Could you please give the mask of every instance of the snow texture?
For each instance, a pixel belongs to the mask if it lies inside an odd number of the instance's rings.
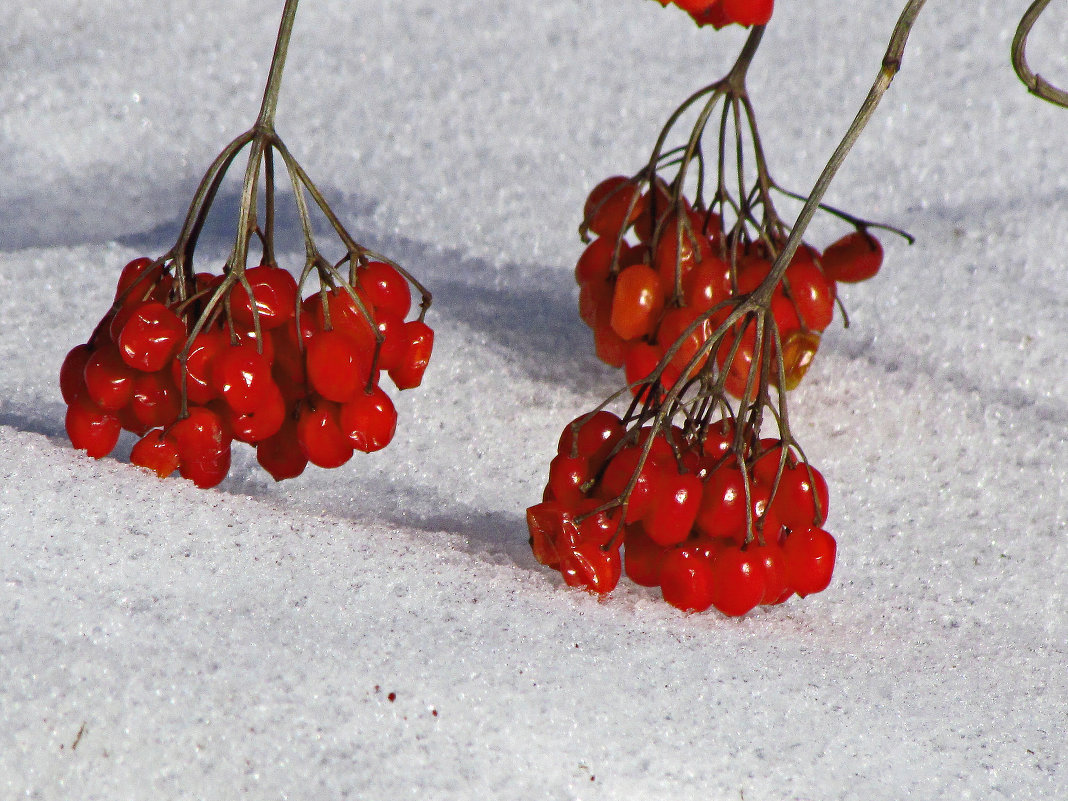
[[[278,116],[279,131],[357,237],[407,265],[435,291],[436,356],[422,388],[399,395],[400,431],[388,450],[276,485],[240,446],[229,479],[209,492],[176,478],[162,482],[127,463],[131,438],[100,462],[73,450],[65,437],[57,368],[109,306],[118,269],[130,258],[170,247],[199,177],[222,145],[254,119],[281,2],[9,2],[0,31],[0,738],[0,797],[14,799],[488,799],[1060,799],[1068,792],[1068,462],[1067,113],[1026,94],[1007,64],[1013,26],[1028,3],[930,3],[918,21],[901,72],[827,198],[832,204],[909,229],[915,246],[888,237],[886,268],[874,281],[842,289],[852,326],[830,329],[812,371],[790,400],[794,431],[829,482],[840,564],[827,592],[730,621],[713,612],[687,617],[626,580],[606,601],[570,589],[528,553],[523,508],[537,501],[560,428],[619,387],[620,375],[595,360],[571,279],[582,200],[599,178],[640,168],[665,117],[686,94],[725,73],[745,34],[696,29],[682,12],[646,0],[422,1],[306,0],[297,19]],[[873,80],[900,3],[779,0],[749,82],[777,180],[800,191],[809,188]],[[1068,15],[1055,4],[1032,38],[1036,69],[1068,83]],[[233,232],[238,177],[226,183],[197,255],[222,259]],[[808,237],[819,247],[845,231],[822,220]]]

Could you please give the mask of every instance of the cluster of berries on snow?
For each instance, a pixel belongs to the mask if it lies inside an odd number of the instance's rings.
[[[347,463],[355,451],[372,452],[387,446],[395,431],[398,413],[378,380],[384,370],[400,391],[419,385],[431,354],[434,332],[421,318],[407,320],[413,302],[407,279],[390,263],[368,260],[356,267],[353,282],[333,282],[301,299],[297,280],[273,262],[222,275],[203,273],[175,278],[165,261],[140,258],[128,263],[120,275],[114,304],[87,342],[72,349],[62,365],[60,383],[67,410],[65,427],[74,446],[99,459],[112,451],[123,428],[139,436],[130,460],[164,477],[176,471],[202,488],[218,485],[229,473],[232,440],[253,444],[261,466],[277,480],[299,476],[309,462],[326,469]]]
[[[771,273],[774,257],[764,239],[738,240],[723,231],[719,214],[693,206],[683,198],[678,207],[672,204],[668,189],[660,182],[643,192],[635,179],[615,175],[599,183],[586,199],[583,232],[595,237],[577,261],[575,277],[580,289],[579,314],[593,332],[597,356],[609,365],[624,368],[628,383],[635,387],[650,376],[671,348],[675,351],[658,379],[664,387],[698,374],[710,359],[723,374],[726,392],[741,398],[753,372],[759,372],[761,347],[757,339],[758,322],[752,317],[734,322],[728,335],[709,341],[734,310],[731,302],[756,290]],[[782,354],[784,387],[791,390],[801,381],[818,347],[821,332],[831,323],[836,306],[837,282],[856,282],[875,276],[882,263],[882,246],[868,231],[858,229],[829,246],[822,254],[809,245],[799,247],[770,298],[770,312],[776,326],[778,346],[770,350]],[[770,366],[774,378],[779,365],[775,359]]]
[[[743,26],[764,25],[768,23],[773,13],[774,0],[657,0],[665,7],[671,2],[690,14],[698,25],[711,25],[717,29],[732,24],[738,24]]]
[[[532,549],[538,561],[561,572],[567,584],[601,594],[611,592],[624,572],[638,585],[661,588],[665,601],[681,609],[698,612],[714,607],[730,617],[744,614],[758,605],[780,604],[796,593],[801,596],[822,591],[830,582],[836,551],[835,539],[822,528],[827,512],[827,486],[821,474],[778,439],[761,439],[730,420],[719,419],[709,425],[656,431],[650,423],[625,425],[614,413],[602,410],[576,419],[563,430],[541,503],[526,510]]]

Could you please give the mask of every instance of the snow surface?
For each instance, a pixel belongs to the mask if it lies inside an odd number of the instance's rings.
[[[130,440],[99,462],[70,449],[56,377],[64,352],[85,339],[110,302],[116,272],[131,257],[169,248],[198,178],[219,149],[255,117],[281,2],[46,0],[7,4],[0,33],[0,797],[43,799],[930,799],[1064,798],[1068,792],[1068,436],[1065,254],[1068,250],[1067,114],[1026,94],[1007,65],[1012,29],[1027,3],[931,3],[919,19],[902,71],[827,200],[912,231],[916,245],[887,240],[887,267],[874,281],[843,290],[853,325],[831,330],[804,385],[791,396],[794,430],[829,481],[840,563],[828,592],[738,619],[683,615],[626,581],[605,602],[570,589],[529,555],[522,510],[537,500],[560,427],[616,389],[620,376],[597,362],[575,306],[576,227],[584,195],[600,177],[640,167],[665,117],[688,92],[724,73],[743,38],[740,30],[698,31],[681,12],[644,0],[306,1],[296,22],[278,129],[358,237],[406,264],[435,290],[436,357],[421,389],[400,395],[401,430],[387,451],[276,486],[240,448],[230,478],[210,492],[175,478],[162,482],[127,464]],[[873,79],[900,3],[779,0],[750,81],[773,171],[785,186],[809,188]],[[1068,14],[1054,6],[1032,39],[1036,69],[1067,82]],[[225,254],[234,220],[224,212],[209,224],[199,255]],[[842,231],[820,222],[809,237],[822,246]],[[223,187],[222,204],[234,204],[237,179]]]

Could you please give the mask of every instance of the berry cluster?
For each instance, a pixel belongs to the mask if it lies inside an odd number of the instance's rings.
[[[660,587],[665,601],[683,610],[700,612],[713,607],[730,616],[742,615],[761,604],[780,604],[796,593],[801,597],[827,588],[833,570],[836,546],[834,538],[822,528],[828,505],[827,485],[819,472],[778,439],[757,439],[751,428],[723,418],[706,426],[673,427],[659,431],[653,423],[626,425],[616,414],[602,410],[576,419],[563,430],[541,503],[526,510],[532,548],[537,560],[561,572],[567,584],[603,594],[612,591],[624,571],[637,585]]]
[[[379,374],[385,370],[399,390],[419,386],[431,352],[434,332],[420,318],[406,321],[413,302],[407,279],[392,264],[372,259],[358,265],[353,283],[328,284],[299,301],[298,283],[288,271],[268,261],[237,274],[196,273],[190,289],[172,275],[172,264],[140,257],[126,265],[119,278],[115,303],[86,343],[71,350],[61,367],[61,389],[68,408],[65,425],[73,445],[98,458],[111,452],[123,428],[141,437],[132,450],[131,461],[164,477],[176,471],[201,487],[215,486],[228,474],[233,439],[255,445],[258,461],[277,481],[302,474],[308,462],[328,468],[344,465],[356,450],[370,452],[386,447],[394,433],[398,417],[389,396],[379,385]]]
[[[774,0],[658,0],[664,6],[673,3],[690,14],[698,25],[711,25],[717,29],[735,23],[743,26],[764,25],[768,23],[773,13]]]
[[[282,73],[298,0],[286,0],[260,112],[253,126],[226,145],[201,179],[174,247],[158,259],[138,258],[126,265],[119,278],[114,303],[86,343],[71,350],[61,367],[60,386],[68,406],[65,425],[73,445],[98,459],[113,450],[122,427],[142,437],[132,450],[131,461],[166,477],[176,470],[202,487],[216,486],[228,474],[233,440],[254,444],[259,462],[277,481],[301,475],[309,462],[327,469],[345,464],[356,450],[370,453],[386,446],[394,435],[398,414],[378,379],[385,370],[399,391],[419,385],[431,354],[434,333],[424,321],[431,294],[403,268],[357,243],[273,128]],[[249,149],[233,247],[219,274],[195,270],[193,253],[227,171],[245,148]],[[290,178],[306,256],[298,281],[275,260],[276,160],[280,160]],[[344,249],[340,258],[328,259],[317,244],[310,208],[315,204]],[[417,318],[408,321],[413,296],[409,284],[421,294]],[[251,255],[257,241],[259,259]]]
[[[838,283],[869,279],[881,268],[882,247],[869,229],[886,228],[821,203],[825,181],[808,198],[781,188],[770,173],[745,80],[773,4],[720,1],[677,3],[701,22],[755,24],[729,74],[689,96],[667,119],[645,167],[632,176],[615,175],[598,183],[587,198],[579,234],[587,246],[576,264],[580,315],[593,331],[598,357],[625,370],[628,384],[594,412],[576,420],[564,430],[541,503],[527,509],[532,549],[540,561],[561,571],[567,583],[598,593],[610,592],[624,572],[639,584],[660,587],[666,601],[684,610],[698,611],[714,607],[729,616],[826,589],[831,578],[837,543],[824,529],[828,488],[791,433],[786,396],[805,376],[838,304]],[[820,252],[801,238],[817,210],[836,216],[855,229]],[[781,198],[804,204],[794,224],[787,223],[776,207]],[[693,124],[682,145],[667,145],[677,125],[688,116]],[[621,419],[605,408],[630,392],[630,405]],[[718,135],[713,148],[703,142],[709,129]]]
[[[628,382],[635,388],[652,374],[669,350],[674,350],[659,379],[664,387],[697,373],[710,361],[725,374],[725,391],[740,398],[761,364],[755,319],[736,321],[718,343],[709,342],[732,313],[733,300],[754,293],[771,273],[775,252],[766,239],[733,239],[723,231],[720,215],[691,203],[684,197],[674,206],[667,187],[658,182],[643,193],[640,177],[613,176],[597,184],[585,203],[583,231],[595,237],[578,260],[574,274],[580,288],[579,315],[593,329],[596,352],[605,363],[624,368]],[[821,332],[831,323],[836,303],[838,281],[855,282],[874,276],[882,262],[882,248],[875,236],[860,228],[829,246],[823,255],[807,244],[798,248],[772,292],[769,307],[784,368],[782,382],[787,390],[799,385],[819,345]],[[777,378],[777,360],[771,361],[771,376]]]

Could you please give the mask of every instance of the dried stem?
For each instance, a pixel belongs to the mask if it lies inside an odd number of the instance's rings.
[[[1050,0],[1036,0],[1027,10],[1020,21],[1013,39],[1011,50],[1011,60],[1017,75],[1031,93],[1049,102],[1064,107],[1068,107],[1068,93],[1051,84],[1031,69],[1026,58],[1026,49],[1027,39],[1036,22],[1049,4]]]

